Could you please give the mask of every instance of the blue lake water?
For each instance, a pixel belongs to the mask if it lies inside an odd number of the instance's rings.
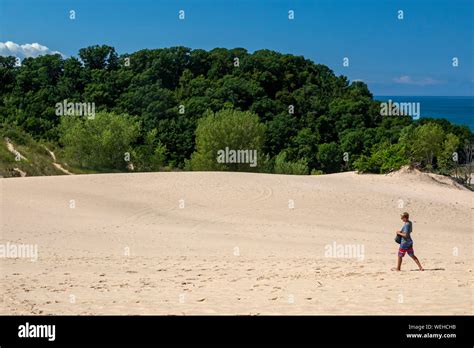
[[[420,117],[444,118],[455,124],[466,125],[474,132],[474,97],[458,96],[399,96],[374,96],[374,100],[385,101],[391,100],[394,102],[403,102],[405,103],[420,102]]]

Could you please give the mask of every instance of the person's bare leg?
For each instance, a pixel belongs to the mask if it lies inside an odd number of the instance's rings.
[[[397,266],[396,271],[400,271],[401,270],[402,258],[403,257],[398,256],[397,262]]]
[[[415,261],[415,262],[418,266],[420,270],[420,271],[424,271],[424,270],[420,262],[416,256],[414,255],[410,257]]]

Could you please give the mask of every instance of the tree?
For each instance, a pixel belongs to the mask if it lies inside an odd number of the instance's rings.
[[[206,51],[201,49],[195,49],[190,52],[189,61],[189,67],[194,76],[206,76],[211,66],[210,54]]]
[[[352,156],[361,154],[366,146],[364,133],[365,135],[365,129],[361,129],[351,130],[349,129],[343,133],[341,137],[341,148],[342,152],[347,152]]]
[[[280,153],[281,151],[289,145],[289,141],[297,132],[297,120],[291,115],[287,113],[279,113],[273,120],[266,123],[265,150],[268,153],[273,157]]]
[[[0,56],[0,81],[2,82],[0,85],[0,95],[3,95],[11,91],[14,85],[16,78],[15,64],[16,62],[16,58],[11,56],[7,57]]]
[[[455,135],[451,133],[447,134],[443,143],[443,148],[439,156],[438,161],[438,166],[441,171],[445,174],[449,174],[456,166],[459,161],[459,154],[454,152],[458,149],[460,143],[459,138]]]
[[[342,154],[339,145],[334,142],[329,143],[325,143],[318,146],[318,153],[317,158],[319,162],[321,169],[326,173],[334,173],[340,171],[341,167],[342,159]]]
[[[223,48],[215,48],[209,52],[209,58],[211,62],[210,67],[208,71],[207,77],[212,80],[216,80],[226,75],[231,74],[234,68],[234,58],[235,58],[230,50]]]
[[[286,152],[288,155],[288,159],[296,162],[301,160],[307,164],[311,169],[317,166],[318,135],[314,133],[311,129],[307,128],[302,128],[296,136],[292,137],[288,147],[287,146]]]
[[[170,166],[180,168],[184,167],[185,160],[189,159],[195,147],[194,137],[195,129],[195,121],[187,117],[187,115],[178,115],[180,116],[170,119],[160,120],[157,127],[159,129],[158,138],[161,143],[167,148],[167,160]]]
[[[217,100],[214,104],[219,104],[223,101],[228,102],[235,108],[238,108],[242,110],[248,110],[254,101],[264,95],[263,89],[255,82],[250,80],[250,81],[237,77],[227,75],[217,81],[216,86],[211,95],[211,99]]]
[[[118,68],[118,56],[113,47],[106,45],[94,45],[79,50],[79,55],[84,64],[85,68],[90,70],[97,69],[107,69],[112,70]]]
[[[157,54],[151,63],[151,67],[150,69],[152,74],[160,77],[161,85],[165,88],[173,90],[179,85],[179,79],[183,72],[189,65],[190,53],[191,49],[184,47],[172,47],[159,50],[157,50]]]
[[[265,131],[265,126],[259,122],[258,116],[249,112],[245,112],[229,109],[225,109],[215,113],[211,112],[207,112],[203,118],[199,120],[196,132],[196,150],[192,155],[189,164],[192,170],[221,170],[244,171],[256,171],[264,159],[262,151]],[[246,152],[241,152],[239,156],[237,151],[248,151]],[[251,163],[252,157],[256,163]]]
[[[405,129],[400,138],[400,143],[404,146],[411,161],[415,163],[419,163],[424,166],[432,167],[434,157],[438,157],[441,153],[443,148],[443,142],[445,134],[442,128],[438,124],[428,123],[416,128],[410,127]]]
[[[64,116],[61,118],[60,131],[60,141],[64,148],[65,156],[69,164],[83,168],[98,169],[126,169],[128,165],[127,157],[132,151],[131,144],[136,141],[140,130],[140,125],[137,119],[126,115],[118,115],[111,113],[102,112],[96,114],[94,118],[88,118],[80,116]]]

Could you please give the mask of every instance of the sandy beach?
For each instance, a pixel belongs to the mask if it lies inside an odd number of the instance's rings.
[[[37,245],[37,260],[26,257],[0,257],[1,295],[0,314],[147,314],[180,315],[209,314],[347,314],[351,315],[378,314],[400,315],[473,314],[473,193],[444,180],[425,174],[402,171],[388,175],[359,175],[353,172],[316,176],[295,176],[218,172],[182,172],[59,176],[0,179],[0,245]],[[398,245],[394,242],[395,232],[403,226],[398,214],[409,211],[413,222],[414,251],[427,271],[420,273],[412,260],[405,256],[401,272],[390,271],[395,266]]]

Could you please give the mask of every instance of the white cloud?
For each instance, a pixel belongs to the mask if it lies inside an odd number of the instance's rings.
[[[0,56],[14,56],[22,59],[30,57],[36,57],[42,55],[55,54],[59,54],[65,56],[60,52],[51,50],[47,47],[38,43],[26,44],[20,45],[15,43],[11,41],[5,42],[0,42]]]
[[[399,84],[416,85],[420,86],[435,85],[440,84],[441,82],[432,78],[429,77],[420,79],[414,79],[411,77],[407,75],[402,75],[404,76],[397,77],[393,79],[394,82]]]

